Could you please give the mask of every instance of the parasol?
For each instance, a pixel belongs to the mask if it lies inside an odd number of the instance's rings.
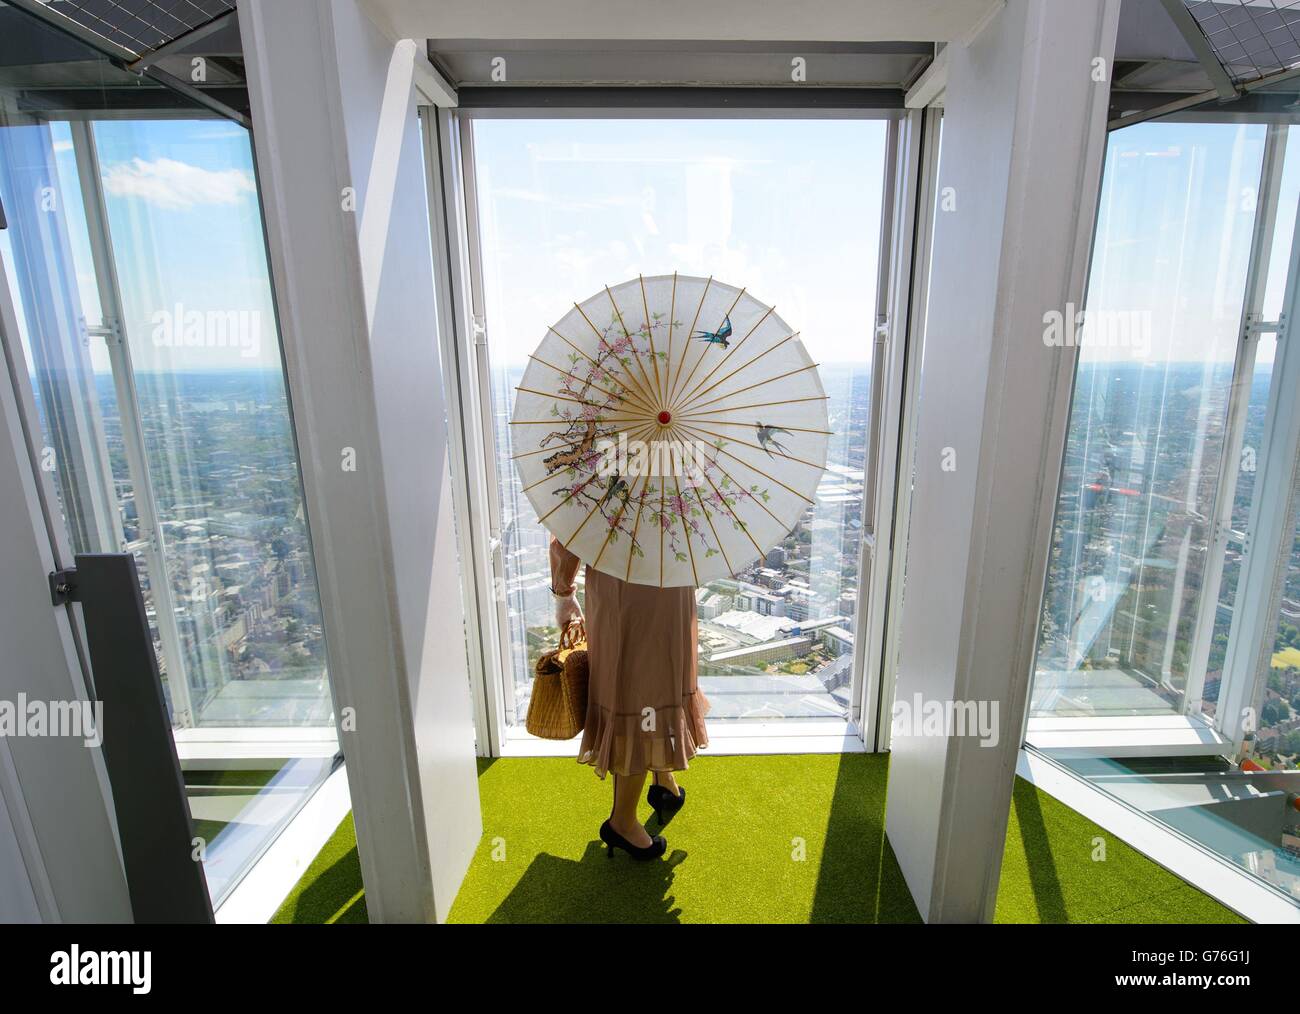
[[[555,322],[532,355],[519,386],[511,422],[515,462],[523,489],[543,525],[582,561],[600,571],[634,583],[662,586],[697,586],[744,570],[782,541],[811,506],[825,465],[828,444],[827,399],[817,370],[800,339],[773,310],[743,290],[717,280],[675,275],[636,278],[595,294]]]

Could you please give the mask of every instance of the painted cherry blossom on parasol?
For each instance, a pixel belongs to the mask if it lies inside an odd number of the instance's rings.
[[[512,420],[514,457],[525,492],[544,526],[583,562],[626,581],[657,586],[696,586],[740,572],[781,542],[813,503],[828,448],[827,398],[817,370],[798,335],[773,310],[743,289],[713,279],[674,275],[635,278],[589,297],[552,326],[532,356],[519,386]]]

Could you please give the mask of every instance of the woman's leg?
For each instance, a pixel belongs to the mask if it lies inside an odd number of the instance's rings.
[[[679,788],[675,778],[675,773],[671,771],[656,771],[654,774],[654,783],[663,787],[670,791],[673,795],[680,796]]]
[[[628,776],[614,774],[614,801],[610,821],[612,828],[634,845],[640,847],[648,847],[651,843],[651,837],[638,819],[637,811],[646,776],[644,772],[638,775]]]

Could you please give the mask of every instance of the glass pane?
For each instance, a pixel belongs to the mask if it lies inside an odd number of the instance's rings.
[[[512,462],[509,414],[527,356],[572,303],[637,274],[708,274],[747,287],[799,331],[822,372],[833,432],[828,467],[814,506],[767,559],[728,580],[699,589],[701,687],[712,703],[711,719],[842,719],[847,713],[858,580],[864,464],[867,456],[872,338],[887,123],[877,120],[482,120],[473,121],[485,308],[491,358],[491,400],[497,453],[509,647],[508,720],[523,723],[534,658],[553,638],[546,535],[519,484]]]
[[[1277,342],[1275,333],[1260,336],[1249,384],[1249,396],[1245,412],[1242,447],[1236,476],[1230,527],[1224,552],[1223,569],[1201,703],[1201,712],[1213,720],[1217,712],[1217,703],[1222,686],[1223,670],[1244,550],[1248,534],[1259,456],[1262,451],[1266,413],[1268,408]],[[1290,218],[1279,215],[1279,234],[1288,233],[1294,220],[1294,212]],[[1287,251],[1282,251],[1283,263],[1287,261]],[[1292,165],[1300,171],[1300,159]]]
[[[209,122],[120,120],[95,124],[95,135],[122,295],[124,329],[130,344],[141,423],[168,572],[179,611],[194,726],[329,726],[331,707],[325,674],[320,609],[310,554],[264,255],[248,138],[242,128]]]
[[[1271,769],[1296,770],[1300,765],[1300,512],[1298,510],[1291,551],[1284,576],[1269,675],[1259,707],[1259,728],[1256,737],[1256,759]],[[1293,829],[1291,846],[1300,852],[1300,832]],[[1292,823],[1300,825],[1300,812]],[[1300,868],[1293,873],[1300,878]]]
[[[134,552],[195,824],[214,901],[226,895],[335,766],[338,746],[333,720],[319,602],[283,375],[248,133],[202,109],[178,110],[181,100],[11,8],[0,44],[0,190],[10,227],[0,233],[4,278],[18,311],[18,333],[39,416],[38,458],[51,474],[74,552]],[[32,65],[33,54],[60,53],[60,63]],[[73,93],[57,88],[64,74],[76,74]],[[46,95],[64,97],[58,110],[40,107]],[[81,113],[69,116],[70,95]]]
[[[1283,772],[1293,790],[1300,777],[1300,695],[1300,512],[1298,508],[1291,547],[1281,591],[1281,599],[1269,671],[1260,701],[1256,702],[1260,721],[1255,743],[1255,760],[1270,772]],[[1266,840],[1258,850],[1244,857],[1244,862],[1266,880],[1283,888],[1293,897],[1300,899],[1300,809],[1285,807],[1280,837],[1275,841]],[[1274,789],[1285,792],[1284,784]]]
[[[1275,324],[1286,300],[1300,186],[1300,149],[1293,131],[1284,143],[1277,216],[1271,224],[1256,196],[1265,154],[1265,123],[1146,123],[1112,133],[1102,190],[1084,335],[1126,338],[1081,348],[1041,624],[1028,741],[1097,787],[1296,898],[1300,898],[1299,836],[1293,807],[1297,743],[1291,742],[1299,670],[1291,667],[1300,580],[1300,546],[1292,553],[1267,688],[1257,705],[1259,731],[1254,750],[1216,735],[1219,701],[1236,698],[1253,673],[1230,671],[1231,637],[1259,637],[1233,610],[1242,599],[1243,559],[1258,494],[1279,340]],[[1258,306],[1246,304],[1254,232],[1264,228],[1259,245],[1270,255]],[[1216,535],[1215,513],[1228,523]],[[1229,509],[1215,502],[1222,489]]]
[[[1265,128],[1251,125],[1147,123],[1111,134],[1098,222],[1087,308],[1043,609],[1032,716],[1099,717],[1178,714],[1182,707],[1194,626],[1199,609],[1220,465],[1256,204],[1241,197],[1258,186]]]

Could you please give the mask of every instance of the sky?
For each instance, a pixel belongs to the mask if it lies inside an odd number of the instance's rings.
[[[571,305],[629,277],[674,272],[713,276],[746,288],[798,330],[816,361],[869,361],[875,299],[886,124],[878,119],[723,119],[480,119],[473,122],[489,345],[495,365],[519,364]],[[101,121],[95,131],[135,366],[140,371],[275,368],[280,364],[248,134],[238,126],[216,121]],[[1232,359],[1237,338],[1265,136],[1262,125],[1163,123],[1140,124],[1111,134],[1088,294],[1088,312],[1136,313],[1151,331],[1148,357],[1098,346],[1083,349],[1083,360],[1132,359],[1150,362]],[[83,306],[92,322],[99,313],[68,125],[55,122],[51,136]],[[1300,129],[1289,135],[1264,315],[1274,319],[1281,305],[1300,193]],[[98,343],[92,343],[96,369],[108,368]]]
[[[880,120],[846,119],[535,120],[490,118],[473,121],[488,340],[495,365],[520,364],[572,305],[639,274],[709,275],[747,290],[799,332],[814,359],[824,362],[869,361],[875,317],[876,278],[887,124]]]
[[[243,128],[217,120],[121,121],[96,122],[94,132],[134,367],[143,372],[281,368],[249,137]],[[90,323],[97,323],[101,314],[68,124],[53,123],[51,129],[59,186],[83,309]],[[91,342],[92,363],[97,373],[109,370],[102,343]]]
[[[1261,124],[1156,122],[1136,125],[1110,134],[1087,297],[1088,313],[1106,312],[1148,315],[1151,342],[1146,362],[1232,361],[1237,346],[1257,204],[1266,128]],[[1300,130],[1292,129],[1288,138],[1263,308],[1265,319],[1276,320],[1283,298],[1300,192]],[[1081,359],[1099,361],[1125,358],[1125,350],[1084,346]],[[1272,342],[1263,342],[1259,362],[1271,360]]]

